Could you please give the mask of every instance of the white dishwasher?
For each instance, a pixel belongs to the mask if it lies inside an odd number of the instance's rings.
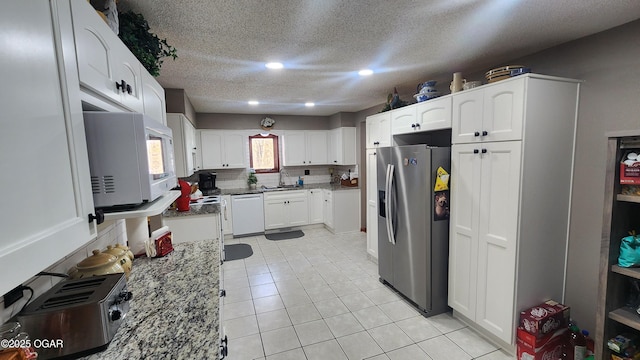
[[[231,195],[231,199],[232,221],[233,235],[236,236],[246,235],[260,233],[264,233],[265,229],[264,224],[263,195],[259,194]]]

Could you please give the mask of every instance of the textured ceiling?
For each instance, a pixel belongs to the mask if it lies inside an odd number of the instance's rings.
[[[178,60],[166,59],[157,79],[163,87],[184,89],[198,113],[232,113],[284,115],[330,115],[340,112],[355,112],[384,102],[395,85],[404,100],[411,100],[418,83],[457,71],[471,72],[487,70],[502,65],[506,61],[626,23],[640,18],[640,3],[636,0],[520,0],[366,0],[119,0],[119,10],[132,10],[145,16],[153,32],[178,49]],[[269,61],[283,62],[285,69],[268,71],[263,64]],[[375,73],[368,77],[357,76],[357,70],[370,67]],[[260,106],[248,106],[247,100],[259,100]],[[315,102],[315,108],[305,108],[304,102]]]

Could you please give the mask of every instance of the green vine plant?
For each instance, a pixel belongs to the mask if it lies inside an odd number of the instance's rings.
[[[178,57],[176,48],[168,44],[166,39],[161,39],[151,32],[148,24],[142,14],[138,14],[131,11],[119,13],[119,36],[123,42],[142,64],[152,76],[156,77],[160,75],[160,69],[163,62],[163,58],[170,57],[175,60]]]

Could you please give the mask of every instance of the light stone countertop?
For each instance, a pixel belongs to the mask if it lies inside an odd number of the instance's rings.
[[[133,294],[126,320],[120,328],[106,350],[83,358],[87,360],[154,359],[217,359],[219,347],[219,256],[219,243],[209,240],[174,244],[174,251],[163,258],[138,258],[134,260],[132,272],[128,281],[128,288]]]
[[[289,191],[297,190],[318,189],[326,189],[335,191],[346,190],[360,189],[360,187],[358,186],[351,187],[347,186],[342,186],[341,184],[323,183],[318,183],[316,184],[306,184],[302,186],[298,186],[281,190],[274,191],[272,190],[264,190],[259,186],[254,190],[247,188],[223,189],[219,190],[221,195],[237,195],[259,193],[267,193]]]

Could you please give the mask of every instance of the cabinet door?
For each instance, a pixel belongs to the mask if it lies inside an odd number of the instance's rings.
[[[168,121],[167,125],[171,128],[173,137],[174,153],[176,176],[179,177],[184,177],[188,176],[186,145],[186,141],[184,132],[182,116],[181,114],[170,114],[167,119]]]
[[[195,137],[196,131],[191,122],[185,117],[183,118],[184,144],[186,156],[186,172],[188,177],[193,174],[196,170],[196,146]]]
[[[304,131],[286,131],[283,137],[284,157],[283,166],[289,166],[306,165],[306,136]]]
[[[338,129],[333,129],[329,131],[328,146],[328,163],[334,165],[339,165],[339,158],[341,155],[340,149],[342,145],[342,140],[339,134]]]
[[[75,68],[69,3],[60,3],[60,18],[53,19],[50,7],[52,3],[45,1],[28,2],[11,1],[3,3],[0,19],[3,28],[0,32],[0,44],[14,44],[19,39],[35,47],[30,51],[5,51],[1,59],[3,79],[14,88],[0,98],[3,119],[0,134],[0,161],[3,170],[0,179],[5,206],[0,221],[3,235],[0,239],[0,294],[4,294],[87,243],[96,235],[94,222],[88,222],[88,214],[93,212],[93,201],[79,89],[62,87],[61,80],[71,84],[78,82],[77,72],[70,70]],[[54,22],[58,22],[62,30],[59,39],[53,36]],[[62,48],[65,58],[58,58],[58,43]]]
[[[287,220],[287,226],[300,226],[309,224],[309,212],[308,205],[305,192],[301,195],[297,195],[292,197],[288,199],[286,204]]]
[[[121,81],[115,77],[118,75],[115,66],[112,42],[118,38],[87,2],[81,1],[72,1],[73,22],[73,30],[75,39],[79,79],[82,86],[88,88],[110,100],[120,102],[120,94],[116,87],[116,82]]]
[[[267,230],[273,229],[282,228],[287,226],[286,205],[286,200],[281,198],[269,199],[265,195],[264,204],[265,228]]]
[[[144,113],[165,125],[167,124],[166,114],[165,93],[161,85],[143,68],[141,68],[142,84],[142,93],[143,97]]]
[[[516,249],[518,233],[521,156],[521,141],[482,143],[482,149],[487,149],[487,153],[481,153],[482,163],[480,179],[481,186],[479,203],[478,252],[478,270],[476,323],[508,343],[512,343],[514,322],[514,296],[516,268]]]
[[[323,223],[323,195],[322,190],[318,189],[309,189],[308,192],[308,200],[309,224],[316,224]]]
[[[223,133],[219,131],[207,131],[203,130],[200,133],[201,142],[202,164],[203,169],[214,169],[223,167]]]
[[[451,119],[452,115],[452,102],[451,95],[440,99],[434,99],[424,102],[418,103],[416,111],[417,124],[416,131],[427,131],[443,129],[450,129],[452,123]]]
[[[244,168],[248,167],[248,158],[247,154],[248,140],[248,136],[243,132],[225,131],[223,141],[224,147],[223,151],[225,164],[227,168]]]
[[[475,89],[454,94],[452,98],[452,144],[469,143],[481,142],[483,109],[483,89]]]
[[[487,132],[487,135],[483,137],[483,141],[494,141],[517,140],[522,139],[522,134],[524,114],[524,89],[527,78],[522,78],[515,81],[510,81],[503,83],[496,84],[486,88],[484,95],[484,112],[482,130]]]
[[[126,46],[117,39],[117,43],[112,44],[114,51],[114,65],[116,74],[116,79],[121,82],[124,81],[127,85],[125,89],[120,89],[121,98],[120,102],[125,106],[135,112],[144,113],[144,107],[142,93],[142,86],[141,71],[144,70],[135,56],[130,52]]]
[[[341,154],[339,157],[339,164],[344,165],[356,165],[356,132],[355,127],[343,127],[338,130],[342,139],[341,144]]]
[[[327,131],[321,130],[317,131],[306,131],[306,164],[319,165],[323,165],[328,164],[328,160],[327,147],[328,146]]]
[[[475,320],[478,253],[479,204],[481,164],[480,148],[475,144],[452,145],[451,172],[450,233],[448,295],[448,305],[465,316],[473,320]]]
[[[367,253],[377,259],[378,255],[377,251],[378,245],[378,220],[377,197],[377,155],[375,149],[367,149],[366,166],[366,221]]]
[[[393,135],[409,133],[415,131],[415,126],[417,122],[416,113],[416,105],[410,105],[399,109],[391,110],[391,134]]]
[[[334,224],[333,221],[333,195],[332,191],[328,190],[324,190],[323,193],[324,200],[323,209],[324,224],[333,229]]]
[[[223,195],[222,200],[225,205],[221,212],[222,224],[223,234],[232,234],[232,218],[231,199],[230,195]]]
[[[370,148],[391,146],[391,112],[386,112],[369,116],[366,120],[366,148]]]

